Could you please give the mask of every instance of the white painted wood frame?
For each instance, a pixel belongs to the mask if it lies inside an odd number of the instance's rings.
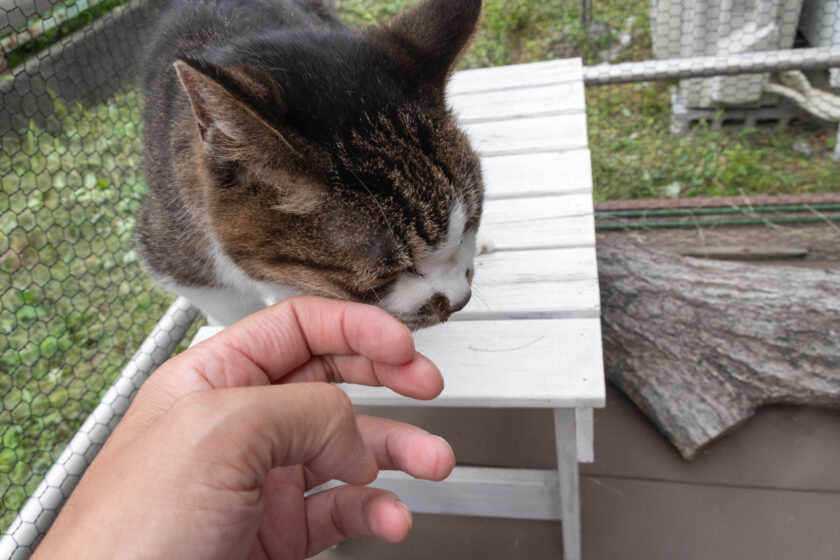
[[[600,308],[595,248],[591,169],[587,139],[581,60],[573,59],[457,72],[449,87],[449,103],[481,155],[487,192],[481,231],[495,243],[495,252],[477,257],[473,299],[448,323],[415,333],[417,348],[437,364],[445,376],[446,388],[434,401],[412,401],[379,387],[343,386],[356,405],[389,406],[549,408],[554,410],[557,470],[518,469],[458,466],[446,482],[436,483],[415,480],[401,473],[382,472],[374,485],[394,491],[416,512],[562,520],[564,559],[581,559],[578,461],[593,461],[593,407],[604,406],[605,394],[601,349]],[[196,343],[219,330],[206,327],[197,334]]]

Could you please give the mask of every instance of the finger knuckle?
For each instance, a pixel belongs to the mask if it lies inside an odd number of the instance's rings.
[[[204,390],[187,394],[177,400],[168,413],[167,425],[174,431],[188,435],[191,441],[207,438],[212,438],[229,425],[228,411],[217,391],[211,390]]]
[[[184,415],[190,417],[199,416],[203,416],[210,410],[216,407],[216,399],[213,391],[207,390],[205,391],[198,391],[189,393],[179,398],[173,407],[173,411],[180,415]]]
[[[310,389],[315,392],[315,399],[318,403],[318,408],[329,413],[322,416],[322,420],[325,422],[324,427],[328,432],[342,432],[351,424],[355,424],[355,414],[352,403],[348,395],[337,386],[327,383],[314,383]]]
[[[352,413],[352,403],[347,393],[335,385],[328,383],[318,383],[318,387],[321,393],[321,397],[330,409],[342,413]]]

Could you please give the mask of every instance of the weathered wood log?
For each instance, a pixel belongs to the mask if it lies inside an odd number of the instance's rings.
[[[840,407],[840,274],[836,271],[723,262],[683,257],[670,253],[645,249],[609,238],[598,242],[598,260],[602,303],[604,352],[607,377],[621,388],[665,434],[687,460],[695,457],[703,448],[749,418],[760,405],[776,403]]]

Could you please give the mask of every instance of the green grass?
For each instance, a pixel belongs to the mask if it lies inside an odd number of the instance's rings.
[[[0,525],[6,527],[49,466],[172,299],[147,279],[131,246],[131,234],[146,186],[139,171],[141,138],[138,94],[128,91],[97,107],[67,106],[55,99],[53,115],[0,138],[0,455]],[[660,197],[677,183],[681,196],[838,191],[840,167],[828,157],[833,133],[819,127],[782,131],[715,132],[702,127],[681,138],[668,134],[670,84],[644,83],[587,89],[588,121],[596,194],[599,199]],[[461,63],[464,68],[579,56],[591,65],[609,56],[613,62],[651,58],[648,2],[595,1],[594,21],[610,24],[595,37],[581,25],[577,12],[579,1],[485,0],[483,27]],[[337,0],[341,15],[350,23],[362,27],[398,13],[417,0]],[[815,154],[806,157],[794,150],[794,142],[808,142]],[[629,47],[617,48],[620,33],[633,37]]]
[[[677,195],[684,197],[739,195],[820,193],[840,190],[840,164],[831,159],[834,137],[822,127],[801,125],[789,130],[748,128],[740,131],[715,131],[701,125],[685,136],[672,136],[669,131],[670,105],[668,83],[640,83],[592,88],[587,92],[589,133],[596,196],[597,200],[640,198],[658,198]],[[793,148],[798,143],[808,144],[815,153],[807,157]]]
[[[0,523],[4,529],[49,466],[167,306],[171,296],[153,286],[146,277],[131,246],[132,229],[146,188],[140,170],[139,96],[135,93],[118,95],[108,103],[91,108],[67,107],[55,99],[55,111],[44,124],[30,123],[25,130],[3,136],[0,160],[0,365]]]
[[[711,130],[702,126],[679,138],[669,133],[670,91],[676,84],[651,82],[587,88],[587,116],[595,195],[598,200],[616,199],[657,198],[678,192],[683,197],[753,194],[786,194],[840,191],[840,163],[831,159],[836,128],[802,124],[790,130],[750,129],[737,132]],[[485,0],[482,27],[461,63],[461,69],[578,56],[587,64],[653,59],[649,21],[649,1],[595,1],[593,19],[599,32],[590,34],[580,21],[577,1]],[[342,18],[362,28],[417,3],[413,0],[337,0]],[[794,143],[810,145],[813,154],[807,157],[794,149]],[[619,46],[621,33],[631,38],[629,46]]]

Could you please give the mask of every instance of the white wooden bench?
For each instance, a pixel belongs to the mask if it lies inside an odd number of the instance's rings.
[[[442,395],[430,402],[411,401],[382,388],[345,386],[355,405],[397,406],[550,408],[554,410],[557,470],[518,469],[458,466],[444,483],[420,482],[400,473],[383,472],[374,484],[393,491],[416,512],[562,520],[565,559],[580,559],[580,515],[577,462],[593,460],[593,407],[604,406],[605,390],[603,374],[590,162],[587,140],[584,92],[580,59],[573,59],[457,72],[450,84],[449,99],[482,158],[487,194],[481,229],[495,243],[495,252],[477,257],[474,296],[469,305],[449,322],[420,332],[416,337],[417,349],[437,363],[447,381]],[[214,334],[220,329],[205,327],[197,334],[196,342]]]

